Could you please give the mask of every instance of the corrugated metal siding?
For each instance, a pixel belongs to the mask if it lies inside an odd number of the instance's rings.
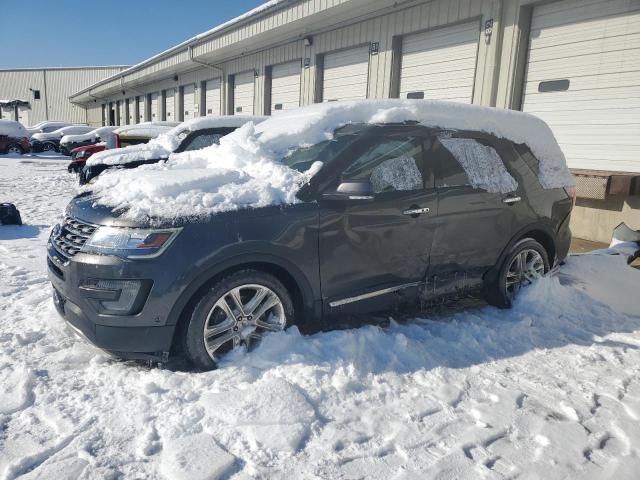
[[[50,120],[60,120],[74,122],[86,122],[85,107],[70,104],[69,98],[72,94],[121,71],[122,67],[107,68],[50,69],[38,70],[16,70],[0,71],[0,99],[23,99],[30,102],[29,123],[34,124],[47,119],[46,106],[48,105]],[[40,90],[41,100],[34,100],[32,90]]]

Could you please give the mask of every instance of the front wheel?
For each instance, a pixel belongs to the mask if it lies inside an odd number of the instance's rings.
[[[291,297],[285,286],[275,276],[256,270],[242,270],[224,277],[211,288],[200,296],[191,314],[183,339],[183,348],[188,358],[200,369],[214,369],[222,356],[236,348],[254,348],[267,333],[281,331],[293,323],[294,309]]]
[[[47,142],[43,144],[42,150],[47,152],[50,151],[55,151],[56,149],[55,145],[53,143]]]
[[[8,154],[12,154],[17,155],[17,154],[21,155],[24,153],[22,148],[18,145],[12,144],[8,146],[7,151]]]
[[[526,238],[516,243],[504,260],[497,274],[492,275],[485,280],[485,295],[488,302],[493,305],[502,308],[509,308],[522,287],[530,284],[535,280],[549,271],[550,265],[547,252],[543,246],[534,239]]]

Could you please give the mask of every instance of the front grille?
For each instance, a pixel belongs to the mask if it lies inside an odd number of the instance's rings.
[[[67,261],[76,254],[77,254],[96,229],[98,227],[69,217],[66,217],[57,236],[52,239],[52,243],[56,251],[62,258],[62,260]]]

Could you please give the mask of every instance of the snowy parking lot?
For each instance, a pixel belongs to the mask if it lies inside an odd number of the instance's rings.
[[[232,354],[217,371],[202,373],[175,371],[115,360],[69,333],[53,305],[46,270],[45,247],[50,228],[78,186],[75,177],[66,171],[67,161],[55,156],[0,157],[0,200],[18,204],[25,226],[0,226],[0,479],[151,478],[186,479],[214,478],[353,479],[609,478],[632,479],[640,469],[640,271],[627,267],[625,257],[601,252],[570,256],[560,271],[526,288],[511,311],[486,306],[389,323],[389,327],[369,326],[303,336],[294,328],[269,336],[254,352]]]

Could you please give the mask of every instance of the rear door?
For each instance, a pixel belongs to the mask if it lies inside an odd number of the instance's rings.
[[[433,184],[433,175],[424,165],[423,144],[424,136],[416,129],[394,129],[365,137],[356,145],[355,150],[346,152],[349,157],[331,189],[344,182],[371,182],[373,192],[371,200],[348,200],[343,203],[320,200],[320,269],[325,311],[334,314],[371,311],[387,308],[399,303],[415,301],[419,285],[426,277],[429,261],[429,252],[436,225],[433,217],[437,209],[437,197]]]
[[[450,288],[472,287],[480,282],[484,272],[496,263],[501,253],[518,229],[518,214],[523,194],[516,180],[506,168],[502,159],[489,139],[482,136],[466,135],[451,136],[446,134],[432,138],[426,152],[426,158],[436,166],[436,188],[438,196],[438,224],[431,253],[430,279],[433,283],[430,290],[445,293]]]

